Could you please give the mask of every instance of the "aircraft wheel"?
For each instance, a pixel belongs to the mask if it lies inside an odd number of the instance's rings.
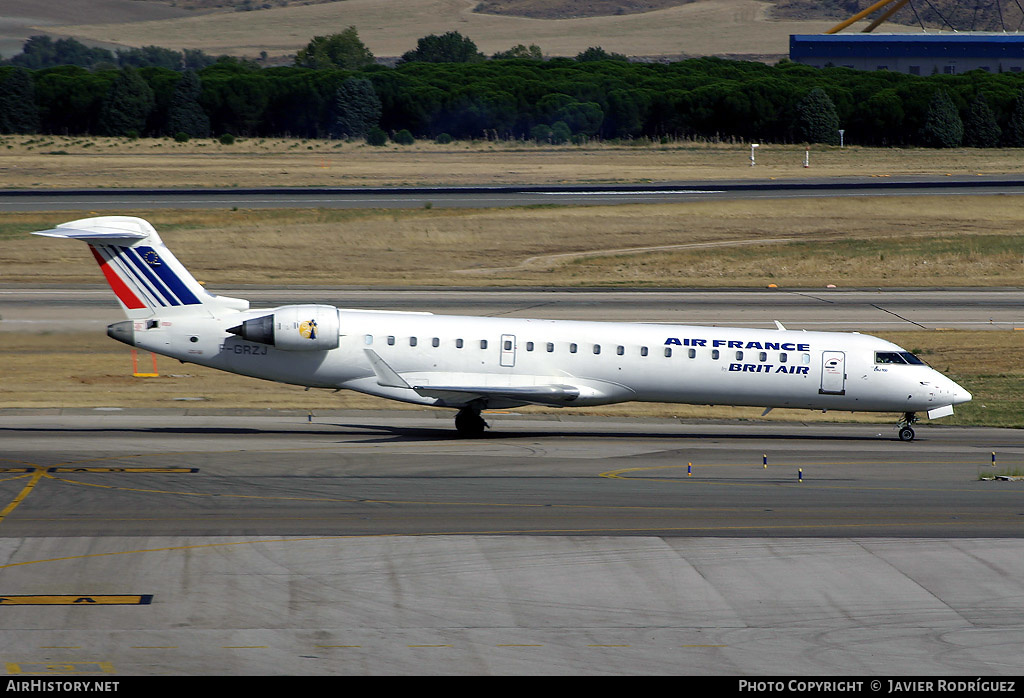
[[[479,412],[471,410],[460,410],[455,417],[455,426],[460,436],[471,437],[481,436],[488,425],[482,417]]]
[[[899,430],[899,440],[906,442],[913,441],[915,437],[915,432],[911,427],[907,426],[903,427]]]

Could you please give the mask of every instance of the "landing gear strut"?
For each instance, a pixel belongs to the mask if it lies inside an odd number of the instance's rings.
[[[460,436],[467,437],[476,437],[482,435],[485,429],[488,425],[481,415],[481,407],[476,405],[468,405],[459,410],[455,418],[455,426]]]
[[[913,441],[915,437],[915,433],[912,425],[919,420],[913,412],[906,412],[898,424],[897,424],[899,439],[906,442]]]

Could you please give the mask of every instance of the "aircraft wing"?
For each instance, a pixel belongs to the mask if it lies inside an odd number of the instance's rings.
[[[376,374],[378,385],[388,388],[403,388],[412,390],[422,397],[431,397],[451,403],[466,403],[478,398],[509,400],[523,403],[558,406],[571,402],[580,396],[581,392],[579,387],[563,384],[524,385],[516,386],[484,385],[425,385],[411,384],[374,351],[368,348],[363,350]]]
[[[546,385],[505,387],[493,386],[445,386],[441,385],[411,386],[415,392],[425,397],[433,397],[450,402],[463,402],[477,397],[518,401],[531,404],[550,405],[561,405],[571,402],[580,396],[579,388],[569,385],[553,385]]]

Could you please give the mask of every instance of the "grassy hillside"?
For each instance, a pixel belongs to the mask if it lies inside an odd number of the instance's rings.
[[[33,22],[20,31],[65,36],[110,47],[168,45],[167,37],[174,37],[173,47],[253,57],[265,51],[272,57],[290,57],[313,37],[354,25],[369,48],[379,57],[396,57],[413,48],[418,37],[455,30],[473,39],[484,53],[491,54],[519,44],[538,44],[547,56],[572,56],[592,46],[635,57],[729,56],[774,61],[788,54],[788,35],[796,33],[821,33],[872,3],[865,0],[651,0],[132,0],[132,13],[116,17],[98,11],[92,24],[82,24],[82,4],[103,7],[126,0],[54,0],[30,11]],[[918,16],[929,28],[987,31],[1016,30],[1024,18],[1020,4],[1003,1],[1002,8],[993,1],[975,8],[955,0],[935,0],[912,11],[910,4],[899,11],[885,28],[892,32],[919,31]],[[188,7],[188,16],[167,19],[167,11],[179,11]],[[861,22],[846,31],[860,31],[867,23]]]
[[[959,0],[930,0],[926,3],[909,4],[893,15],[888,21],[893,24],[919,27],[922,21],[929,28],[955,28],[959,31],[1014,31],[1019,28],[1024,10],[1018,3],[1005,0],[988,0],[978,3],[966,3]],[[481,0],[472,9],[477,13],[554,20],[590,17],[618,16],[651,12],[700,0]],[[874,4],[875,0],[773,0],[768,3],[775,6],[769,13],[773,18],[797,20],[845,19]],[[344,2],[346,0],[136,0],[142,3],[206,11],[255,11],[290,6]]]
[[[543,19],[563,19],[583,17],[614,16],[643,13],[696,1],[697,0],[483,0],[476,5],[474,12]]]
[[[537,44],[547,56],[573,56],[596,44],[607,50],[631,56],[661,56],[738,55],[775,61],[788,53],[788,34],[821,32],[829,27],[828,19],[808,22],[769,21],[766,15],[772,5],[758,0],[702,0],[642,13],[549,20],[475,12],[477,0],[346,0],[339,2],[279,7],[250,12],[224,11],[166,20],[126,23],[48,25],[47,32],[88,41],[129,46],[165,45],[174,36],[174,49],[199,49],[215,55],[226,54],[255,57],[265,50],[271,56],[291,56],[314,36],[356,25],[361,39],[377,57],[396,57],[415,47],[418,37],[455,30],[472,39],[484,53],[489,55],[519,44]]]

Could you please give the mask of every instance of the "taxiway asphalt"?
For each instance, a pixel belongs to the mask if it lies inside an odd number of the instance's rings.
[[[59,664],[87,671],[96,662],[119,674],[545,674],[1020,675],[1024,637],[1024,482],[980,480],[979,476],[1017,467],[1024,458],[1024,434],[1015,430],[925,426],[911,445],[898,442],[890,426],[720,423],[494,414],[487,439],[456,439],[444,411],[343,412],[307,415],[43,410],[0,414],[3,516],[0,522],[0,605],[7,605],[0,657],[21,672]]]

